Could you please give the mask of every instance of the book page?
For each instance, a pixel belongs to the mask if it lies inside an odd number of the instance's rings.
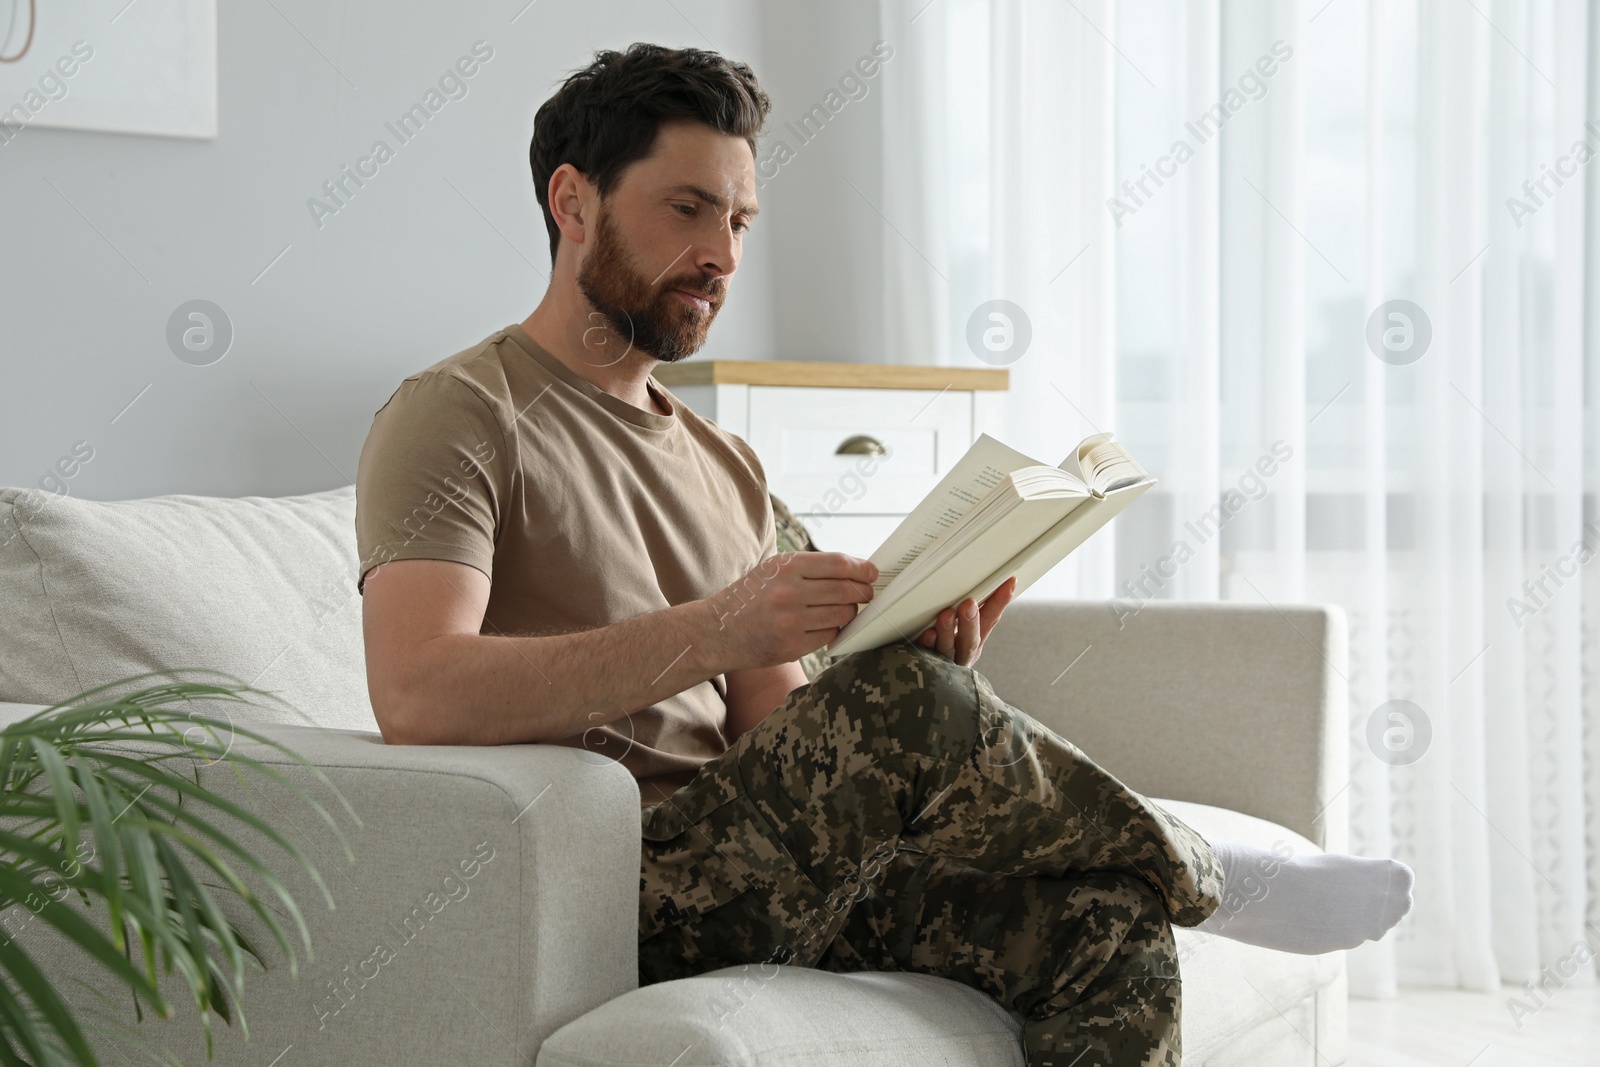
[[[930,623],[939,610],[962,599],[964,593],[991,573],[998,563],[1012,559],[1057,525],[1069,509],[1084,510],[1085,495],[1075,494],[1012,500],[1008,509],[961,548],[939,562],[931,572],[892,587],[881,598],[876,594],[828,647],[837,655],[882,644],[900,637],[913,637]]]
[[[1098,496],[1139,483],[1151,476],[1110,433],[1098,433],[1083,440],[1071,455],[1059,467],[1077,478],[1090,488],[1094,495]]]
[[[879,568],[879,577],[874,583],[875,594],[880,592],[926,548],[970,510],[1008,474],[1023,467],[1038,465],[1036,461],[1013,449],[987,434],[981,434],[957,463],[869,558]]]
[[[1154,478],[1114,490],[1099,498],[1091,498],[1078,506],[1055,526],[995,570],[961,599],[971,597],[980,602],[1013,575],[1018,579],[1015,594],[1019,594],[1048,572],[1155,483]]]
[[[836,657],[916,635],[929,626],[940,610],[969,597],[982,601],[1010,576],[1018,576],[1018,593],[1030,586],[1153,485],[1154,479],[1098,497],[1024,502],[1013,524],[1004,524],[959,553],[910,589],[895,590],[899,595],[869,602],[828,647]],[[1032,505],[1046,525],[1032,527],[1019,539],[1015,535],[1031,525],[1019,513]],[[1042,509],[1054,504],[1053,515]]]
[[[1096,446],[1111,440],[1113,436],[1111,433],[1098,433],[1084,439],[1063,462],[1058,466],[1092,488],[1094,484],[1092,470],[1086,469],[1083,464],[1086,453]]]
[[[1112,491],[1147,481],[1152,477],[1127,451],[1120,443],[1108,440],[1091,448],[1085,456],[1089,463],[1083,472],[1098,495],[1106,495]]]

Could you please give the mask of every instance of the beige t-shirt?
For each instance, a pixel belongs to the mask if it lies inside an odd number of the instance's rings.
[[[738,579],[775,552],[775,525],[762,465],[746,442],[698,416],[651,377],[646,385],[671,416],[642,410],[586,381],[537,345],[517,323],[405,380],[377,413],[362,450],[357,478],[358,590],[370,568],[395,559],[443,559],[471,565],[491,578],[491,592],[482,634],[546,634],[590,629],[708,596]],[[670,698],[561,743],[587,749],[598,759],[618,759],[640,780],[643,804],[654,803],[688,781],[702,764],[726,750],[726,678],[720,674]],[[538,693],[529,691],[529,715],[536,714]]]

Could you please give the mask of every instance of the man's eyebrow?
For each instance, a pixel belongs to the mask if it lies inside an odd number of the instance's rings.
[[[667,192],[675,194],[688,194],[706,203],[710,206],[720,209],[724,208],[727,202],[723,197],[703,187],[690,183],[686,183],[671,188]],[[738,208],[738,212],[752,218],[759,214],[759,207],[753,204],[743,204]]]

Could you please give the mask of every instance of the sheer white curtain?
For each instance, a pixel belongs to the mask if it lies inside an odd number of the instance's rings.
[[[980,365],[1011,360],[1006,439],[1052,462],[1093,429],[1113,429],[1161,479],[1159,487],[1055,574],[1036,596],[1338,602],[1351,619],[1351,782],[1327,817],[1348,822],[1352,851],[1398,856],[1418,870],[1417,909],[1391,939],[1350,954],[1354,989],[1380,995],[1403,983],[1518,990],[1548,965],[1564,976],[1600,949],[1600,527],[1600,315],[1600,229],[1595,210],[1600,142],[1600,13],[1566,0],[1346,0],[1278,3],[1140,0],[882,0],[883,33],[899,50],[885,87],[888,359]],[[1032,337],[1021,353],[972,346],[970,320],[997,299],[1016,305]],[[1567,982],[1594,980],[1587,962]]]

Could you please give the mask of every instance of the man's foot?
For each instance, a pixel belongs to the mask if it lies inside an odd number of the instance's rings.
[[[1225,874],[1222,906],[1196,929],[1247,943],[1288,952],[1314,954],[1352,948],[1364,942],[1381,938],[1407,914],[1412,904],[1413,871],[1398,861],[1332,853],[1300,857],[1235,841],[1211,841]]]

